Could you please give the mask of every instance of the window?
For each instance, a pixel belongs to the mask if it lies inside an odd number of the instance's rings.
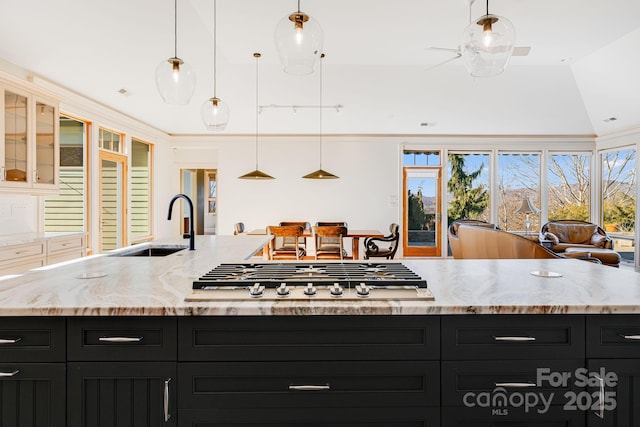
[[[526,214],[514,212],[522,206],[524,198],[529,197],[535,208],[540,207],[540,153],[498,153],[498,226],[504,230],[513,231],[525,231]],[[538,230],[540,226],[538,214],[529,214],[531,225],[530,230]]]
[[[405,150],[403,154],[403,166],[441,166],[441,161],[440,159],[441,155],[440,151],[432,151],[410,150]]]
[[[614,247],[620,254],[624,261],[634,261],[635,236],[636,186],[636,150],[632,148],[626,148],[602,153],[601,157],[602,218],[605,229],[614,239]]]
[[[591,157],[590,153],[580,154],[575,154],[550,154],[548,164],[548,181],[547,185],[548,199],[548,220],[574,219],[590,221],[590,167]]]
[[[79,232],[86,231],[86,187],[86,140],[88,124],[68,117],[60,116],[60,143],[59,194],[45,197],[45,232]]]
[[[477,219],[490,222],[489,189],[489,167],[490,155],[486,153],[462,153],[448,152],[448,174],[449,178],[447,183],[448,201],[448,224],[459,219]]]
[[[152,145],[148,143],[133,138],[131,144],[131,166],[130,201],[131,241],[134,242],[150,237],[152,233],[152,200],[151,179]]]
[[[110,151],[121,153],[123,152],[123,146],[122,142],[123,138],[123,135],[101,128],[99,130],[99,148]]]

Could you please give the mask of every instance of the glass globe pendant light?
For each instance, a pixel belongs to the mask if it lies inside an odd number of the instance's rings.
[[[466,28],[463,34],[461,43],[462,55],[466,66],[471,75],[475,77],[490,77],[498,75],[504,71],[513,53],[515,41],[515,30],[513,24],[506,18],[488,13],[488,0],[486,0],[486,14],[473,22]]]
[[[318,22],[305,13],[300,11],[300,0],[298,0],[298,10],[282,18],[276,27],[275,32],[275,43],[282,64],[286,73],[297,75],[304,75],[311,74],[314,70],[315,65],[322,51],[323,43],[323,32]]]
[[[201,107],[201,117],[207,129],[214,131],[221,131],[225,129],[229,120],[230,112],[228,105],[216,96],[217,76],[216,58],[217,36],[216,38],[217,31],[216,18],[217,14],[216,5],[216,0],[214,0],[213,5],[213,97],[205,101],[204,102]]]
[[[188,104],[195,90],[196,82],[196,76],[192,67],[177,56],[177,0],[174,0],[174,56],[168,59],[163,61],[156,67],[155,76],[156,85],[159,93],[165,103],[179,105],[184,105]]]

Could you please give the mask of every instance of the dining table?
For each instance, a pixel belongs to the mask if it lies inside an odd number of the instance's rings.
[[[359,259],[359,245],[360,238],[373,237],[384,237],[384,234],[378,230],[372,229],[351,229],[347,228],[347,234],[343,237],[352,239],[352,258],[355,260]],[[246,234],[251,235],[267,235],[266,226],[265,228],[249,230]],[[263,259],[270,259],[269,252],[269,246],[267,243],[263,248]],[[312,230],[305,230],[300,237],[313,238]]]

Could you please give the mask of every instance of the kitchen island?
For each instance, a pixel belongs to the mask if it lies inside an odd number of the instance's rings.
[[[638,397],[629,391],[640,379],[640,274],[577,260],[408,260],[402,262],[425,279],[436,300],[276,301],[249,299],[245,301],[185,302],[194,280],[223,262],[246,262],[264,246],[266,236],[198,236],[195,251],[184,250],[162,257],[96,256],[0,281],[0,385],[3,413],[10,425],[89,426],[188,426],[192,427],[285,426],[433,426],[532,425],[574,426],[595,425],[638,426]],[[186,243],[181,239],[150,243],[166,248]],[[559,272],[560,277],[538,277],[533,271]],[[582,369],[592,381],[586,385],[576,381]]]

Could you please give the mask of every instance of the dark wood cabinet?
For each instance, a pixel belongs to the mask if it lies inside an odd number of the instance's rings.
[[[57,427],[65,425],[65,363],[10,363],[0,362],[0,426],[23,427]]]
[[[640,315],[514,315],[332,316],[217,316],[2,318],[0,325],[0,426],[18,427],[294,427],[508,427],[640,427]],[[525,406],[509,399],[513,396],[526,398],[528,392],[549,397],[548,405]],[[492,405],[472,399],[483,393],[485,398],[501,392],[508,403]],[[569,375],[565,383],[552,384],[549,375]],[[577,372],[587,375],[591,382],[585,386],[578,383]],[[538,369],[548,373],[540,384]]]
[[[177,346],[177,319],[172,317],[83,317],[68,319],[67,353],[68,363],[68,396],[67,401],[68,427],[171,427],[177,425],[176,402],[177,373],[176,368]]]
[[[53,427],[64,426],[66,422],[65,405],[66,390],[65,337],[65,318],[20,318],[2,318],[0,322],[0,426],[23,427]]]
[[[119,362],[115,363],[71,362],[68,365],[68,393],[67,397],[68,427],[171,427],[177,425],[176,406],[176,366],[174,362]]]
[[[584,412],[564,413],[565,393],[576,394],[583,390],[573,381],[552,381],[543,373],[573,376],[576,370],[584,368],[585,326],[584,316],[547,316],[525,315],[469,316],[442,316],[441,380],[442,384],[442,426],[460,427],[501,426],[584,426]]]
[[[640,316],[630,315],[608,315],[604,316],[587,316],[587,363],[588,371],[595,380],[593,386],[589,388],[592,397],[591,406],[587,411],[588,427],[640,427]]]
[[[181,426],[203,427],[242,426],[410,426],[439,426],[440,382],[440,326],[438,316],[320,316],[280,317],[179,318],[179,409]]]

